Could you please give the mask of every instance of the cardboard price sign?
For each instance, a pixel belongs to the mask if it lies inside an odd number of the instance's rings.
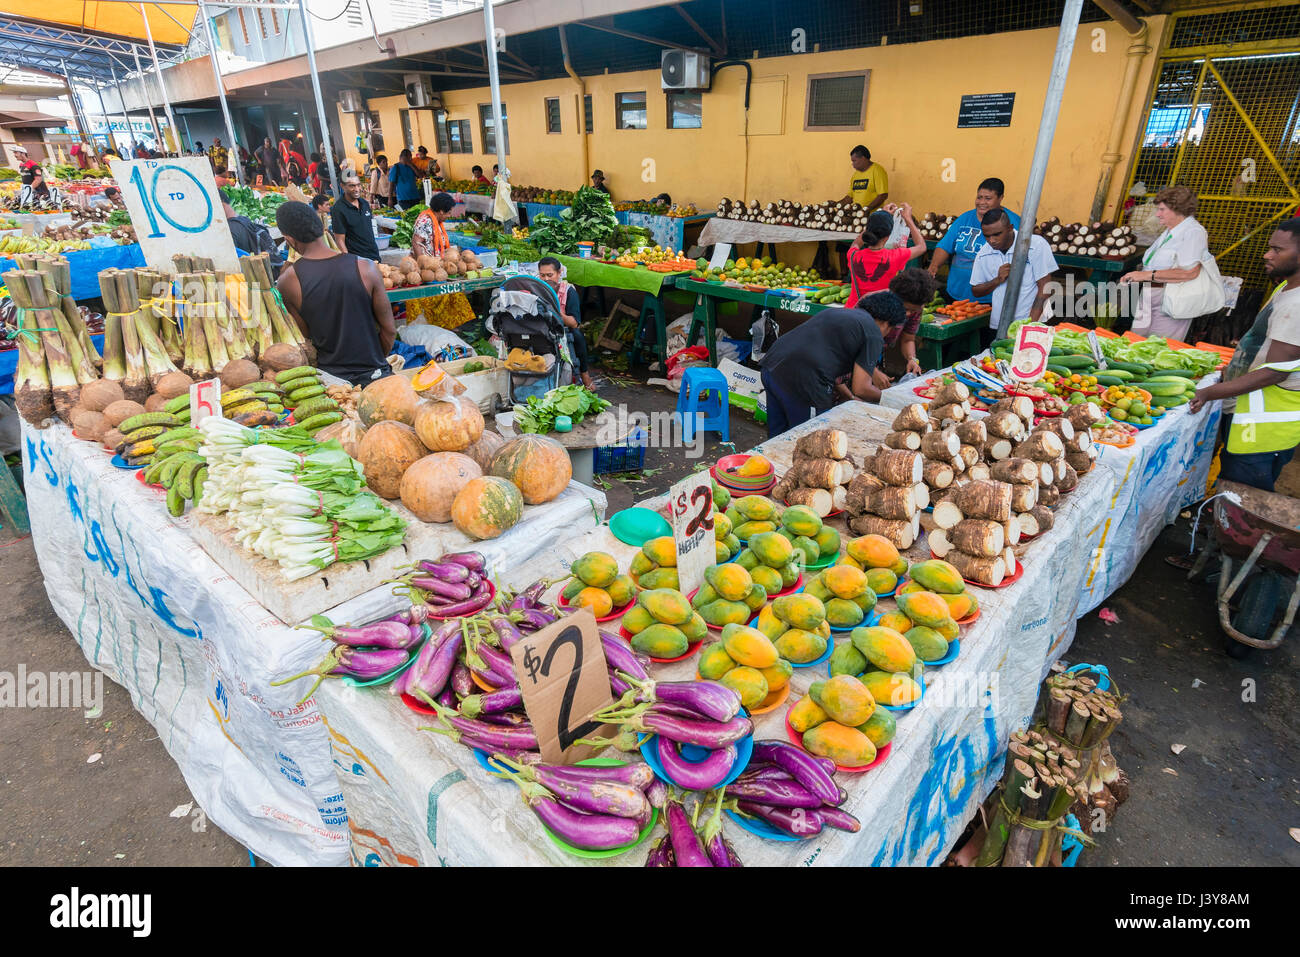
[[[1019,328],[1010,367],[1011,374],[1020,381],[1031,382],[1040,379],[1046,370],[1054,335],[1052,328],[1048,326],[1027,323]]]
[[[1101,349],[1099,339],[1094,328],[1087,333],[1087,340],[1090,351],[1099,369],[1106,370],[1107,365],[1104,354]]]
[[[109,160],[109,166],[118,184],[136,230],[137,237],[148,266],[169,273],[176,272],[172,256],[177,253],[211,258],[217,270],[239,272],[238,258],[228,224],[222,212],[221,200],[208,157],[197,156],[149,160]]]
[[[540,753],[546,763],[574,763],[598,753],[601,749],[573,743],[581,739],[613,735],[613,726],[591,721],[591,715],[613,703],[606,661],[595,618],[589,609],[584,608],[528,636],[511,648],[511,656],[522,693],[524,706],[538,739]]]
[[[686,477],[671,487],[668,500],[676,550],[679,587],[683,594],[688,594],[702,585],[705,570],[716,562],[716,553],[714,532],[712,484],[706,471]]]
[[[192,384],[190,388],[190,422],[192,426],[196,427],[205,419],[210,416],[223,417],[221,402],[221,384],[220,379],[214,378]]]

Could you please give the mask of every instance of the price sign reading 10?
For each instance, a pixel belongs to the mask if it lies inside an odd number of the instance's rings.
[[[184,233],[202,233],[213,224],[214,209],[211,199],[196,176],[188,170],[173,164],[144,162],[136,164],[132,170],[129,183],[131,188],[135,189],[149,222],[149,238],[166,238],[161,223]]]

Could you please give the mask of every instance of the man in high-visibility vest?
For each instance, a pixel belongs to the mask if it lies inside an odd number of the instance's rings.
[[[1240,344],[1220,383],[1198,389],[1188,408],[1194,414],[1208,401],[1238,397],[1221,461],[1220,477],[1270,491],[1300,442],[1300,217],[1281,222],[1271,236],[1263,257],[1269,279],[1279,284]],[[1248,371],[1234,375],[1235,367],[1248,367]]]

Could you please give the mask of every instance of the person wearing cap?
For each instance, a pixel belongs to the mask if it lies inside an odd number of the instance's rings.
[[[609,195],[611,190],[605,185],[605,175],[602,170],[596,168],[591,175],[592,187]]]
[[[33,174],[39,168],[39,164],[31,160],[28,155],[28,151],[24,147],[15,145],[11,148],[17,158],[18,168],[21,174],[21,185],[30,185],[33,180]]]
[[[338,248],[345,253],[351,253],[378,262],[380,258],[374,232],[372,209],[368,201],[363,197],[360,179],[354,174],[343,179],[343,195],[333,206],[330,225],[330,231]]]
[[[24,207],[53,202],[59,198],[58,190],[52,190],[44,180],[43,170],[36,165],[31,174],[31,181],[20,188],[19,205]]]

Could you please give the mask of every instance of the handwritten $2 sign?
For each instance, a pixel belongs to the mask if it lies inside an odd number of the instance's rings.
[[[714,531],[712,485],[706,472],[700,472],[687,477],[671,487],[668,500],[677,556],[677,568],[680,592],[687,594],[700,587],[706,569],[717,562]]]
[[[1020,381],[1032,382],[1042,378],[1048,364],[1054,333],[1050,326],[1026,323],[1018,331],[1010,367],[1011,374]]]
[[[606,660],[593,613],[584,608],[528,636],[510,649],[527,714],[538,739],[540,753],[546,763],[574,763],[600,751],[574,742],[612,733],[612,726],[590,720],[591,715],[613,703]]]

